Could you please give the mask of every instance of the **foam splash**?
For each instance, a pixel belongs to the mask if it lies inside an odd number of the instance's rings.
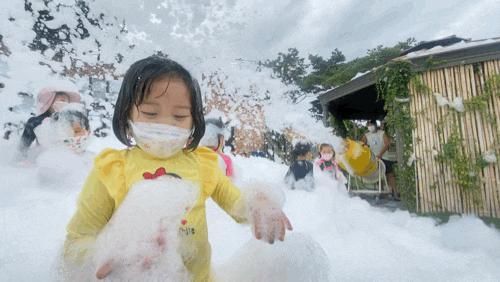
[[[234,160],[242,170],[236,180],[237,184],[247,183],[256,177],[275,187],[283,189],[287,198],[284,209],[294,228],[293,233],[287,233],[285,241],[292,238],[294,233],[306,234],[321,247],[328,257],[331,281],[399,281],[403,279],[414,281],[496,281],[500,275],[500,232],[472,216],[452,217],[448,223],[440,224],[436,219],[419,217],[404,211],[391,211],[370,206],[367,202],[356,197],[350,197],[338,182],[321,174],[315,175],[316,189],[312,192],[286,189],[282,181],[288,167],[264,159],[236,157]],[[6,244],[0,244],[0,281],[52,281],[61,279],[54,265],[64,240],[65,227],[74,211],[76,197],[82,187],[77,184],[61,189],[55,189],[38,182],[36,167],[21,168],[11,166],[3,157],[0,161],[0,192],[3,196],[0,200],[0,233]],[[218,271],[228,271],[226,267],[233,260],[246,260],[255,265],[259,262],[259,257],[238,258],[236,254],[253,236],[248,226],[237,224],[212,201],[207,201],[207,216],[212,254],[213,268]],[[12,148],[1,143],[0,151],[7,155]],[[297,246],[296,255],[306,256],[307,252],[301,254],[299,245],[285,244],[281,246]],[[89,173],[79,169],[76,173],[83,178]],[[280,246],[275,243],[269,250],[277,261],[281,258],[272,253],[272,248]],[[104,254],[119,254],[111,249],[103,250]],[[123,227],[133,232],[136,223]],[[54,161],[60,157],[54,153]],[[315,254],[321,257],[319,249]]]
[[[287,281],[291,282],[314,281],[329,281],[330,271],[329,261],[328,257],[321,246],[308,235],[299,233],[293,233],[288,236],[284,242],[278,242],[273,245],[252,239],[244,245],[224,264],[218,267],[216,274],[217,280],[222,282],[239,281],[245,282],[258,281]]]
[[[142,181],[134,185],[121,205],[104,229],[100,232],[93,248],[94,252],[91,258],[90,267],[82,272],[77,268],[72,271],[75,273],[68,273],[69,277],[86,280],[93,280],[97,270],[107,263],[111,266],[111,271],[105,281],[150,281],[154,280],[167,281],[189,281],[189,275],[183,263],[182,256],[190,256],[188,248],[180,243],[179,228],[186,213],[194,204],[200,191],[195,185],[182,180],[166,176],[155,180]]]

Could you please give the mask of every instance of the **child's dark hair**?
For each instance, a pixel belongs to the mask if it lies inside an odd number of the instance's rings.
[[[298,157],[300,156],[304,156],[311,151],[311,150],[312,145],[309,143],[298,142],[300,143],[297,143],[292,151],[292,157],[294,160]]]
[[[69,94],[63,91],[56,91],[55,93],[55,97],[64,96],[68,98],[68,99],[70,98]]]
[[[221,118],[207,118],[206,121],[207,124],[212,124],[218,128],[220,129],[224,129],[225,127],[224,123]]]
[[[190,136],[191,140],[186,149],[193,150],[197,147],[205,131],[205,125],[202,102],[199,84],[183,66],[176,62],[163,56],[154,55],[140,60],[131,65],[124,77],[116,103],[113,118],[113,131],[120,142],[131,147],[129,136],[129,119],[133,106],[139,106],[144,100],[150,92],[151,87],[154,81],[161,77],[173,77],[182,79],[186,85],[190,94],[192,107],[191,112],[194,130]]]
[[[225,128],[225,127],[224,123],[221,118],[209,118],[205,120],[205,122],[207,125],[210,124],[214,125],[216,127],[221,130],[221,133]],[[225,136],[219,132],[217,135],[218,138],[223,137]]]
[[[52,115],[52,120],[57,121],[61,119],[70,123],[70,124],[77,123],[81,126],[81,128],[88,130],[90,130],[89,121],[89,120],[86,114],[80,111],[72,110],[69,110],[61,112],[57,112]]]
[[[321,158],[321,152],[323,149],[328,147],[332,149],[333,155],[334,158],[335,156],[335,149],[334,151],[333,146],[327,143],[322,143],[321,145],[320,143],[319,150],[319,154]]]

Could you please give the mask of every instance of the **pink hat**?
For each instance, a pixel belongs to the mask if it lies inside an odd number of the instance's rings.
[[[71,91],[67,91],[62,89],[51,87],[47,87],[40,90],[37,97],[37,109],[38,115],[40,115],[46,112],[52,105],[54,101],[56,94],[56,92],[62,92],[66,93],[69,97],[69,102],[71,103],[75,103],[80,102],[81,98],[79,93]]]

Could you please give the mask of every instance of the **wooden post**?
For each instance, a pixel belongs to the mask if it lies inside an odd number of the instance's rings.
[[[323,123],[326,127],[329,126],[329,117],[330,117],[328,109],[328,104],[322,104],[323,118]]]

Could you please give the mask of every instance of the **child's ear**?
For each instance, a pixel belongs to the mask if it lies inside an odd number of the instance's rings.
[[[127,128],[125,129],[126,137],[128,141],[129,144],[131,144],[133,139],[131,132],[130,125],[127,125]]]
[[[194,140],[194,138],[193,137],[189,137],[187,142],[186,146],[190,146],[191,144]]]
[[[191,143],[194,141],[194,137],[193,136],[195,132],[195,126],[193,126],[191,130],[190,137],[189,137],[186,145],[188,146],[192,144]]]

